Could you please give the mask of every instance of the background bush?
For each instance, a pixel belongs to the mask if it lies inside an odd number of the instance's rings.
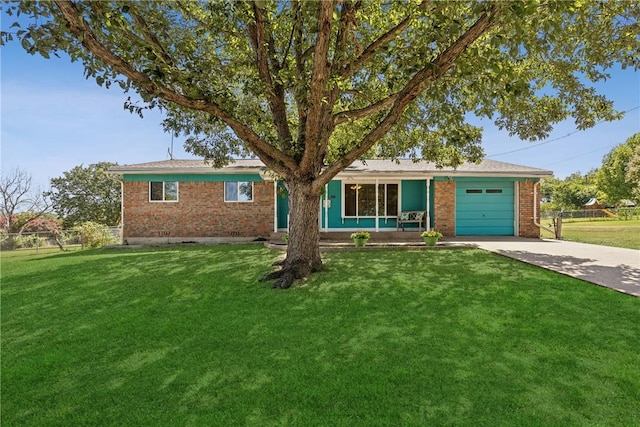
[[[86,221],[75,227],[74,228],[79,234],[81,238],[81,243],[83,247],[94,248],[98,248],[108,244],[118,243],[118,239],[112,234],[107,226],[90,221]]]
[[[28,235],[20,235],[16,237],[13,241],[13,246],[15,249],[26,248],[33,248],[45,246],[47,243],[47,239],[43,237],[39,237],[35,234]]]

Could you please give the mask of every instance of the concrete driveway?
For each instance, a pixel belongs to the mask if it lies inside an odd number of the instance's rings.
[[[446,238],[447,243],[471,245],[534,265],[541,267],[638,297],[640,297],[640,250],[617,248],[558,240],[538,239],[531,239],[511,237],[500,238],[492,237]]]

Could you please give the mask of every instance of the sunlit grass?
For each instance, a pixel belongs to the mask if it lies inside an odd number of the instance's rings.
[[[608,246],[636,249],[640,249],[640,220],[630,220],[584,221],[580,222],[576,221],[566,222],[563,219],[562,232],[562,238],[566,240]],[[542,230],[542,237],[547,238],[553,238],[554,236],[545,230]]]
[[[640,299],[477,250],[359,251],[327,254],[326,270],[288,291],[274,291],[258,280],[278,254],[257,245],[101,250],[19,256],[2,254],[2,425],[363,425],[634,425],[640,423],[640,328]]]

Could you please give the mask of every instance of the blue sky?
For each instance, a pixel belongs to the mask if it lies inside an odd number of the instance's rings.
[[[117,85],[108,90],[84,78],[82,65],[63,58],[46,59],[28,54],[15,42],[2,47],[0,59],[1,85],[1,164],[3,172],[18,167],[30,173],[39,186],[47,189],[50,180],[77,166],[106,161],[128,164],[167,159],[172,135],[164,133],[160,124],[162,117],[159,112],[147,112],[143,120],[123,109],[126,96]],[[613,70],[611,79],[597,86],[598,90],[614,101],[615,107],[621,111],[633,110],[620,121],[602,123],[589,130],[577,132],[572,122],[564,122],[558,125],[547,140],[533,143],[509,137],[507,132],[498,130],[489,122],[483,122],[484,129],[483,146],[488,158],[496,160],[553,170],[556,177],[563,178],[575,172],[584,173],[601,165],[602,157],[613,148],[640,130],[640,73],[629,70]],[[183,150],[182,139],[175,138],[173,145],[174,158],[195,158]]]

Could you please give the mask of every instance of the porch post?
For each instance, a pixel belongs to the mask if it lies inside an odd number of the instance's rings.
[[[325,232],[328,232],[328,224],[329,202],[328,184],[325,184],[324,206],[325,214],[325,222],[324,226]]]
[[[322,220],[323,200],[323,196],[321,195],[320,199],[319,197],[318,216],[318,227],[319,231],[322,231],[323,227]]]
[[[426,219],[425,230],[428,231],[430,230],[430,202],[429,204],[430,198],[430,178],[426,178]]]
[[[278,233],[278,207],[277,205],[278,201],[277,196],[278,198],[277,191],[277,187],[278,183],[277,180],[274,180],[274,204],[273,202],[274,208],[274,233]]]
[[[375,183],[375,198],[376,208],[375,227],[375,231],[379,233],[379,196],[378,192],[379,184],[379,180],[380,179],[376,178]]]

